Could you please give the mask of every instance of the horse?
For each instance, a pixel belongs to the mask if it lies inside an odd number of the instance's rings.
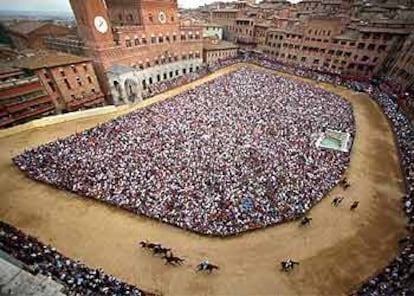
[[[209,263],[205,263],[207,264],[200,263],[200,264],[196,266],[196,272],[203,271],[208,271],[210,274],[214,269],[219,270],[219,267],[216,265],[211,264]]]
[[[280,262],[281,266],[281,271],[286,272],[292,271],[293,270],[295,265],[299,265],[299,262],[298,262],[288,259],[288,260]]]
[[[343,187],[344,190],[348,189],[351,185],[350,184],[348,180],[346,179],[348,178],[346,178],[342,179],[340,182],[339,180],[339,185]]]
[[[309,225],[311,220],[313,219],[308,217],[306,217],[306,216],[302,218],[299,224],[299,226],[304,226]]]
[[[161,244],[156,243],[152,243],[145,240],[146,241],[143,241],[139,242],[139,245],[143,248],[150,249],[154,249],[156,247],[161,247]]]
[[[166,248],[161,246],[161,245],[159,246],[155,246],[152,250],[153,255],[157,255],[159,254],[163,255],[167,255],[167,253],[171,251],[171,248]]]
[[[168,255],[165,255],[161,258],[166,260],[165,264],[169,264],[174,266],[178,265],[182,265],[183,264],[185,260],[181,258],[172,255],[174,254],[170,253],[168,257]]]
[[[338,196],[339,197],[335,197],[331,203],[331,206],[332,204],[335,208],[336,207],[343,201],[344,197]]]
[[[353,211],[358,207],[359,203],[358,201],[354,201],[350,207],[350,210]]]

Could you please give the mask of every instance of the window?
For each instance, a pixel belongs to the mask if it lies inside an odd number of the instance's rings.
[[[92,87],[91,91],[94,95],[96,92],[97,91],[93,88]]]
[[[358,44],[357,48],[360,49],[364,49],[365,45],[364,43],[358,43]]]
[[[64,79],[64,83],[65,83],[67,88],[70,89],[71,89],[71,86],[66,78]]]
[[[375,49],[375,44],[369,44],[367,48],[367,49],[372,51],[373,50]]]
[[[151,37],[151,43],[154,44],[156,43],[156,37],[152,36],[154,37]]]
[[[152,14],[149,14],[149,21],[152,22],[153,22],[153,18]]]
[[[161,36],[160,35],[158,39],[159,43],[163,43],[164,42],[164,38]]]
[[[131,40],[128,39],[124,42],[126,42],[126,47],[131,47],[132,45]]]
[[[45,78],[48,79],[50,79],[49,75],[46,70],[44,70],[44,74],[43,72]]]
[[[70,66],[73,72],[76,73],[77,73],[77,70],[75,65],[72,65]]]
[[[83,64],[83,68],[86,73],[88,70],[87,65],[85,64]]]
[[[175,73],[176,76],[180,75],[179,74],[179,70],[176,70]]]
[[[147,68],[151,67],[151,65],[149,61],[146,62],[146,66]]]
[[[144,66],[141,62],[139,65],[139,69],[143,70],[144,68]]]
[[[181,37],[181,41],[185,41],[186,39],[186,38],[185,34],[182,34]]]
[[[65,73],[64,70],[60,70],[61,76],[64,77],[65,77]]]
[[[147,41],[145,37],[143,37],[141,41],[142,41],[142,44],[147,44]]]
[[[49,81],[51,82],[48,82],[48,84],[50,88],[52,91],[53,92],[57,91],[56,90],[55,86],[54,86],[53,82]]]
[[[176,35],[173,35],[173,42],[176,42]]]
[[[170,39],[168,35],[166,36],[165,37],[166,42],[170,42]]]
[[[173,72],[171,70],[169,73],[169,77],[172,78],[173,76]]]
[[[82,86],[82,82],[80,78],[81,77],[77,77],[76,79],[79,86]]]
[[[138,38],[137,37],[134,42],[136,47],[137,46],[141,43],[140,42]]]
[[[157,81],[160,82],[161,81],[161,77],[158,73],[157,77]]]
[[[186,69],[185,68],[182,70],[183,74],[186,74]]]
[[[164,72],[163,77],[164,80],[167,79],[167,73],[165,73]]]
[[[149,84],[153,84],[153,80],[151,76],[149,79]]]
[[[369,57],[367,56],[363,56],[361,59],[362,62],[367,62],[369,59]]]
[[[88,75],[87,79],[90,84],[94,83],[93,82],[91,77],[89,76]]]
[[[314,59],[313,64],[319,64],[319,59]]]

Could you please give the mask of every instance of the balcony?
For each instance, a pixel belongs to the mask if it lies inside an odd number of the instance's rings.
[[[49,112],[54,110],[55,108],[54,106],[50,104],[50,105],[39,106],[39,107],[34,109],[23,112],[21,114],[15,115],[14,114],[15,121],[25,119],[31,117],[42,114],[43,113]]]
[[[35,106],[40,104],[51,103],[53,103],[52,102],[49,96],[43,96],[38,98],[37,98],[24,102],[18,102],[7,105],[6,104],[6,109],[7,109],[9,113],[15,113],[24,109]]]
[[[15,97],[17,96],[26,94],[34,91],[43,90],[43,87],[37,77],[36,76],[36,80],[30,80],[32,81],[25,79],[25,82],[22,82],[21,80],[14,82],[2,84],[0,86],[1,93],[0,95],[0,99],[5,99]]]

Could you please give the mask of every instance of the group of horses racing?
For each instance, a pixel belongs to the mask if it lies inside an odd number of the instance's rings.
[[[154,243],[146,240],[139,242],[140,247],[151,251],[154,256],[161,256],[162,259],[165,260],[165,264],[176,266],[182,265],[186,260],[174,255],[171,248],[164,247],[159,243]],[[210,273],[214,270],[219,270],[219,266],[209,263],[206,259],[196,266],[195,270],[196,272],[203,271]],[[285,272],[289,272],[293,270],[295,266],[299,265],[299,262],[289,259],[280,262],[281,267],[281,271]],[[299,225],[300,227],[305,226],[311,224],[312,218],[305,216],[300,219]],[[331,205],[337,207],[341,204],[344,199],[344,196],[337,196],[332,200]],[[351,186],[347,179],[345,178],[338,183],[345,191]],[[359,203],[358,201],[354,201],[350,206],[350,210],[353,211],[357,208]]]

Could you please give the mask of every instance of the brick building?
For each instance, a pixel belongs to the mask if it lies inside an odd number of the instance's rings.
[[[238,52],[239,46],[230,42],[218,39],[209,38],[204,39],[203,56],[203,60],[206,65],[211,65],[217,62],[217,61],[226,59],[237,56]]]
[[[73,111],[95,107],[103,106],[105,102],[104,95],[101,90],[92,65],[89,58],[76,56],[62,53],[46,53],[27,58],[21,59],[14,61],[14,66],[36,75],[44,86],[52,101],[56,109],[57,113]]]
[[[44,37],[54,37],[67,35],[73,32],[71,28],[56,25],[48,23],[44,23],[36,21],[23,21],[8,28],[8,34],[12,40],[13,46],[19,50],[22,50],[27,48],[38,49],[45,49],[46,47],[44,41]]]
[[[339,0],[304,0],[295,5],[282,0],[266,0],[255,6],[237,2],[221,9],[212,9],[210,13],[211,17],[210,21],[223,26],[225,39],[238,42],[243,47],[258,50],[283,62],[308,66],[333,72],[339,72],[347,75],[369,77],[386,72],[386,65],[393,60],[414,28],[414,8],[411,2],[403,0],[374,1],[370,3],[360,0],[351,1]],[[410,71],[402,70],[398,73],[408,72]]]
[[[0,69],[0,128],[4,128],[29,121],[34,119],[53,114],[55,113],[55,107],[51,98],[39,78],[35,75],[24,72],[23,70],[14,68],[8,65],[3,64]]]
[[[106,95],[111,98],[111,103],[120,104],[131,102],[141,99],[143,92],[150,84],[169,79],[197,70],[202,64],[202,26],[182,26],[177,15],[177,0],[140,1],[134,0],[70,0],[77,22],[79,36],[88,49],[88,56],[92,59],[98,77]]]

